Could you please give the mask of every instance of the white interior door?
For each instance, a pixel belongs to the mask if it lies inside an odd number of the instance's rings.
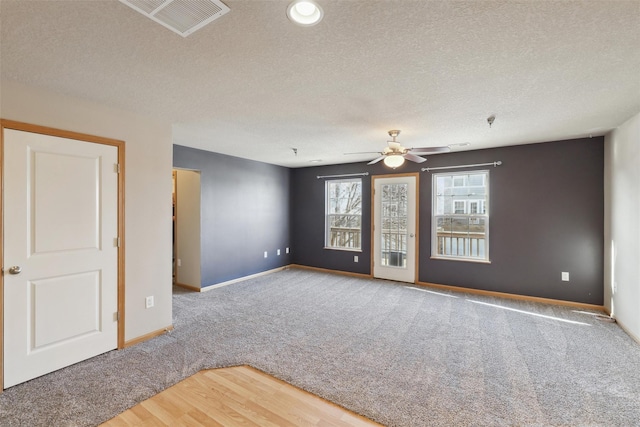
[[[378,278],[413,283],[415,282],[417,229],[416,224],[416,176],[385,177],[374,178],[373,212],[374,222],[373,240],[374,262],[373,275]]]
[[[117,348],[117,299],[118,263],[117,254],[118,206],[117,147],[10,129],[4,129],[3,195],[4,211],[3,235],[4,313],[4,388],[14,385],[113,349]]]

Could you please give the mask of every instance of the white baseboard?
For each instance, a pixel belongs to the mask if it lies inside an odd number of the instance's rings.
[[[201,288],[200,288],[199,292],[204,292],[226,286],[240,282],[250,279],[266,275],[280,271],[284,270],[290,266],[284,266],[273,269],[246,276],[228,281],[223,282]]]
[[[616,318],[616,323],[617,323],[623,331],[639,344],[640,344],[640,337],[639,337],[636,335],[627,327]]]

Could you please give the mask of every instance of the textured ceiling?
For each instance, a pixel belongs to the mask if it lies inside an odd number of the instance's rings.
[[[0,0],[2,79],[15,80],[172,122],[174,143],[290,167],[312,166],[311,160],[322,159],[321,165],[370,160],[376,155],[343,155],[347,152],[382,150],[389,129],[402,129],[398,140],[407,147],[435,146],[470,142],[464,150],[601,135],[640,111],[640,1],[435,1],[317,0],[325,11],[323,22],[313,27],[295,26],[286,19],[288,1],[223,0],[232,11],[184,39],[117,1],[26,1]],[[497,117],[491,129],[485,120],[493,113]]]

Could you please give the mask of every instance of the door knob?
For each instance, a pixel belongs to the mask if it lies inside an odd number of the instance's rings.
[[[412,239],[414,237],[414,233],[411,233],[410,236]]]
[[[21,273],[21,267],[19,266],[13,266],[8,269],[9,274],[16,275]]]

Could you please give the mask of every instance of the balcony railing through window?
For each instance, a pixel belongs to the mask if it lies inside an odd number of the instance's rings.
[[[381,235],[381,246],[382,250],[380,263],[384,266],[406,267],[407,239],[407,231],[405,227],[404,229],[383,229]]]
[[[440,255],[467,257],[485,259],[485,245],[486,247],[485,233],[463,233],[437,232],[437,254]]]
[[[340,227],[330,227],[330,247],[339,247],[349,249],[361,249],[361,233],[360,228]]]
[[[487,249],[487,218],[483,216],[465,215],[458,216],[436,216],[436,256],[447,256],[467,258],[486,259]]]

